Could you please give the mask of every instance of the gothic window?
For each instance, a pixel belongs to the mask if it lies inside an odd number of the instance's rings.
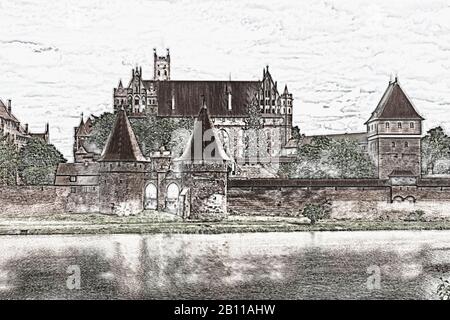
[[[139,98],[137,97],[136,96],[134,104],[138,106],[140,103],[139,102]]]
[[[410,128],[414,128],[414,122],[410,122]]]
[[[385,124],[385,128],[388,129],[389,129],[389,125],[390,127],[389,122],[386,122]]]
[[[399,122],[398,121],[397,126],[400,130],[402,128],[402,124],[403,123]]]
[[[288,114],[291,114],[291,108],[288,108]]]

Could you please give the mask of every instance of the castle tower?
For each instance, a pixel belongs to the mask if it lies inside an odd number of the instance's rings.
[[[116,120],[100,159],[99,180],[99,209],[101,213],[122,215],[137,214],[143,210],[144,192],[144,180],[146,160],[141,151],[136,138],[124,109],[123,108],[117,112]]]
[[[159,56],[157,53],[156,48],[154,48],[154,80],[164,81],[166,80],[170,80],[170,53],[169,49],[166,49],[167,51],[165,56]]]
[[[424,119],[418,113],[407,96],[402,89],[396,76],[395,80],[390,82],[379,103],[369,119],[366,123],[368,135],[368,151],[377,168],[377,175],[379,179],[387,179],[391,176],[398,175],[420,177],[421,163],[421,146],[422,122]]]
[[[193,132],[187,145],[181,157],[175,160],[181,162],[181,170],[183,174],[183,185],[189,188],[189,195],[190,218],[205,220],[220,220],[227,216],[227,190],[228,166],[230,159],[225,152],[219,139],[214,130],[206,105],[204,104],[201,109],[195,122]]]

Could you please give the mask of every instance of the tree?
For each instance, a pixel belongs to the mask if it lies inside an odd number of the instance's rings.
[[[330,207],[331,205],[329,201],[325,201],[324,203],[320,204],[306,204],[303,210],[302,215],[310,219],[310,224],[314,224],[318,221],[325,218],[328,218],[331,212],[331,208]]]
[[[443,131],[442,127],[439,126],[429,130],[426,135],[422,138],[421,142],[422,164],[422,170],[426,173],[435,173],[435,165],[438,160],[447,159],[449,158],[450,150],[450,137]]]
[[[63,163],[67,161],[54,145],[48,144],[42,140],[37,138],[31,138],[23,148],[19,152],[20,161],[19,168],[19,174],[23,182],[24,183],[30,185],[44,185],[53,184],[56,170],[58,164]]]
[[[17,177],[19,162],[19,154],[16,146],[9,142],[2,132],[0,132],[0,185],[16,185],[17,181]]]
[[[155,115],[147,115],[137,118],[130,118],[130,123],[135,134],[138,142],[144,155],[148,156],[150,152],[158,150],[162,147],[164,147],[169,150],[173,147],[174,141],[178,141],[172,136],[183,130],[177,131],[181,129],[192,131],[194,119],[192,117],[178,118],[168,118],[158,117]],[[95,144],[99,149],[103,149],[114,124],[115,119],[115,115],[109,112],[105,112],[93,122],[93,128],[92,133],[87,142]],[[177,139],[183,142],[185,139],[183,135],[183,138]]]
[[[369,178],[374,177],[375,169],[374,165],[368,156],[360,147],[356,141],[346,139],[340,140],[331,139],[325,136],[313,137],[310,143],[305,144],[299,143],[297,154],[297,158],[294,162],[294,166],[285,167],[280,173],[285,174],[289,171],[289,177],[294,178]]]
[[[336,169],[336,178],[367,178],[374,177],[375,169],[374,165],[366,153],[363,152],[357,142],[346,139],[343,140],[335,141],[331,144],[330,155],[329,154],[330,165]]]

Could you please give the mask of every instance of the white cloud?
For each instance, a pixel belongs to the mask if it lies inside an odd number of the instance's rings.
[[[227,79],[230,73],[234,79],[259,79],[263,68],[267,64],[280,85],[287,83],[295,98],[295,120],[304,133],[313,134],[364,129],[363,122],[375,107],[388,83],[390,73],[398,72],[402,85],[426,119],[426,129],[440,123],[450,130],[446,120],[450,99],[450,32],[449,8],[445,1],[329,1],[179,1],[94,1],[90,0],[64,1],[24,1],[2,0],[0,7],[0,95],[3,99],[12,98],[15,113],[34,130],[42,130],[46,121],[51,123],[51,139],[67,157],[71,156],[73,128],[77,123],[80,113],[99,113],[110,109],[113,88],[121,77],[127,83],[132,66],[142,65],[145,77],[151,78],[152,48],[171,47],[173,77],[180,79]]]

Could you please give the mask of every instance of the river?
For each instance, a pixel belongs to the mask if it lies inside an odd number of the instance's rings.
[[[436,291],[440,277],[450,278],[450,231],[373,231],[369,232],[329,232],[261,233],[208,235],[144,235],[0,236],[0,299],[6,299],[235,299],[437,299]]]

